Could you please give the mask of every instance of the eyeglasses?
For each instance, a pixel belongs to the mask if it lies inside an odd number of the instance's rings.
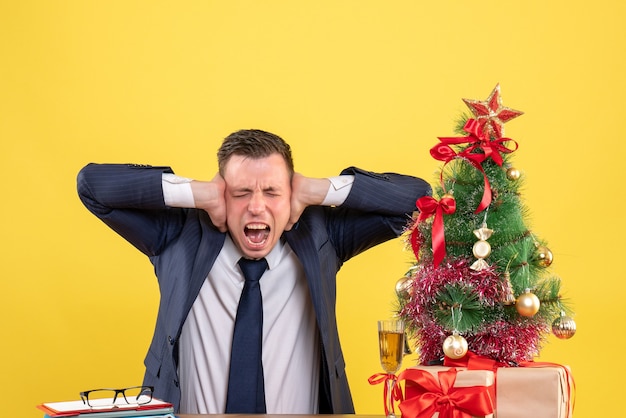
[[[97,389],[80,392],[80,396],[83,402],[91,408],[108,408],[118,406],[125,404],[132,405],[143,405],[151,402],[154,389],[152,386],[137,386],[121,389]]]

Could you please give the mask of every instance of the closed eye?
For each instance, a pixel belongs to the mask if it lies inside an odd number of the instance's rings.
[[[248,196],[252,193],[248,191],[236,191],[231,193],[231,196],[235,198],[240,198]]]

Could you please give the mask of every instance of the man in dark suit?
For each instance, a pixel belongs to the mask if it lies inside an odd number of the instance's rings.
[[[261,384],[262,412],[291,414],[330,413],[354,413],[336,322],[336,274],[344,262],[371,247],[400,235],[416,208],[416,199],[431,193],[429,185],[419,178],[390,173],[376,174],[352,167],[332,178],[309,178],[294,171],[290,148],[279,136],[259,130],[242,130],[227,136],[218,152],[219,173],[210,181],[198,181],[175,176],[170,168],[123,164],[88,164],[78,175],[78,195],[89,210],[150,258],[159,282],[161,296],[155,332],[145,360],[146,370],[144,384],[155,387],[154,396],[173,403],[178,411],[185,413],[210,413],[241,412],[226,405],[234,390],[229,388],[238,373],[230,370],[234,328],[244,281],[239,259],[261,260],[268,265],[259,282],[262,296],[262,349]]]

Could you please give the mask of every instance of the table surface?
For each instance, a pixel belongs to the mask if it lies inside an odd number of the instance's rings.
[[[318,418],[322,417],[335,418],[381,418],[385,415],[354,415],[348,414],[342,415],[338,414],[334,415],[326,415],[304,414],[299,415],[279,414],[268,414],[262,415],[256,414],[203,414],[199,415],[189,414],[177,414],[176,418],[238,418],[246,417],[249,418]]]

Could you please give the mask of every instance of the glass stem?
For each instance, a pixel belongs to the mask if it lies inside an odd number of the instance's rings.
[[[387,417],[390,418],[394,418],[396,417],[394,413],[394,405],[393,392],[395,384],[395,379],[390,378],[385,382],[387,386],[386,401]]]

